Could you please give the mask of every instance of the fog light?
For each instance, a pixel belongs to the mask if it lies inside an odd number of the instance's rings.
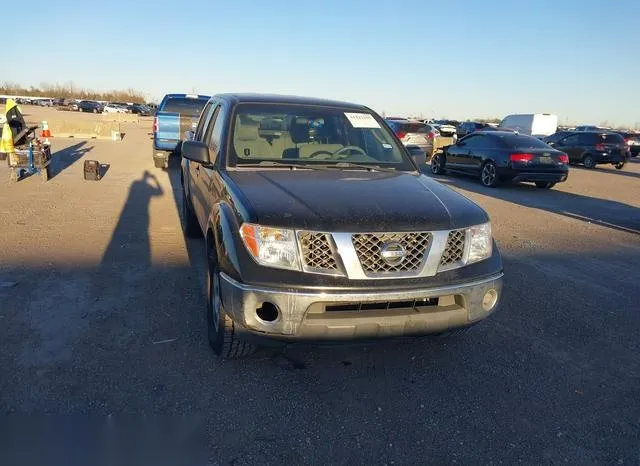
[[[485,311],[489,311],[493,309],[497,303],[498,297],[498,292],[494,289],[489,289],[485,294],[482,301],[482,306]]]

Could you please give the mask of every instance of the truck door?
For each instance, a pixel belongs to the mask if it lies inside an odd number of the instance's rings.
[[[207,198],[206,200],[207,193],[202,191],[203,187],[203,178],[205,178],[207,169],[198,163],[190,162],[189,167],[190,190],[193,208],[201,226],[205,232],[206,223],[208,218],[208,212],[206,212]],[[206,117],[208,121],[205,122],[204,130],[197,140],[207,143],[209,139],[220,109],[220,104],[213,109],[209,109],[209,113]],[[203,111],[203,118],[206,116]]]
[[[204,231],[210,213],[211,205],[216,202],[220,196],[215,182],[217,178],[217,159],[219,155],[219,150],[221,145],[222,129],[225,123],[226,112],[220,104],[214,110],[208,124],[203,140],[209,147],[212,160],[215,159],[214,167],[205,167],[201,166],[196,177],[196,185],[200,212],[197,213]]]

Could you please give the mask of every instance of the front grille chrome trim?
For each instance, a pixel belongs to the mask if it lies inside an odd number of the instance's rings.
[[[438,273],[462,267],[465,265],[468,254],[469,242],[468,229],[413,232],[322,232],[307,230],[300,230],[296,231],[297,244],[303,272],[333,276],[342,276],[352,280],[367,280],[402,279],[432,277]],[[412,234],[429,234],[431,238],[420,266],[411,270],[387,272],[371,272],[364,269],[354,243],[354,235],[405,235]],[[327,268],[313,267],[314,260],[308,260],[304,253],[309,251],[303,247],[302,240],[305,235],[325,236],[334,263],[326,258],[319,261],[320,265],[328,265],[335,268]],[[449,244],[449,236],[458,233],[462,233],[464,240],[462,255],[460,259],[460,251],[456,251],[459,260],[452,262],[447,262],[445,252]]]
[[[422,266],[415,270],[385,273],[367,273],[363,268],[353,243],[352,239],[353,233],[333,233],[332,235],[339,255],[345,268],[346,274],[349,279],[356,280],[371,280],[390,279],[417,278],[434,276],[438,271],[440,259],[444,251],[449,231],[431,231],[431,244],[422,263]],[[377,231],[370,234],[380,234]],[[408,232],[399,232],[400,235]],[[364,234],[360,232],[354,234]]]
[[[297,244],[303,271],[306,273],[310,273],[334,276],[345,276],[344,268],[341,263],[341,259],[336,247],[332,234],[321,232],[305,230],[300,230],[296,232]],[[316,243],[323,241],[327,244],[322,246],[328,250],[326,250],[323,258],[319,260],[309,260],[309,249],[305,246],[304,242],[308,235],[312,237]],[[319,267],[315,265],[325,265],[325,267]],[[320,239],[324,236],[324,240]]]

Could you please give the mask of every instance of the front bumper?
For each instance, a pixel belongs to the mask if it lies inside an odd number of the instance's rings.
[[[500,273],[486,278],[448,286],[417,288],[390,292],[370,290],[304,289],[255,287],[241,283],[221,273],[221,297],[225,310],[234,321],[249,333],[258,336],[283,340],[346,340],[423,335],[471,325],[483,319],[496,310],[501,299],[504,274]],[[270,303],[278,309],[278,317],[272,322],[267,322],[258,317],[257,310],[265,303]],[[488,290],[495,290],[497,297],[495,304],[489,309],[483,308],[483,300]]]

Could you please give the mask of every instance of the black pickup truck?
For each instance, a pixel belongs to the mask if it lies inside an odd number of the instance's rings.
[[[283,96],[223,94],[209,99],[194,130],[182,144],[183,226],[186,236],[204,236],[208,266],[207,329],[210,346],[224,359],[248,355],[260,344],[306,340],[344,340],[455,333],[487,317],[498,305],[502,294],[503,270],[487,214],[473,202],[421,173],[405,148],[379,115],[364,106],[316,99]]]

